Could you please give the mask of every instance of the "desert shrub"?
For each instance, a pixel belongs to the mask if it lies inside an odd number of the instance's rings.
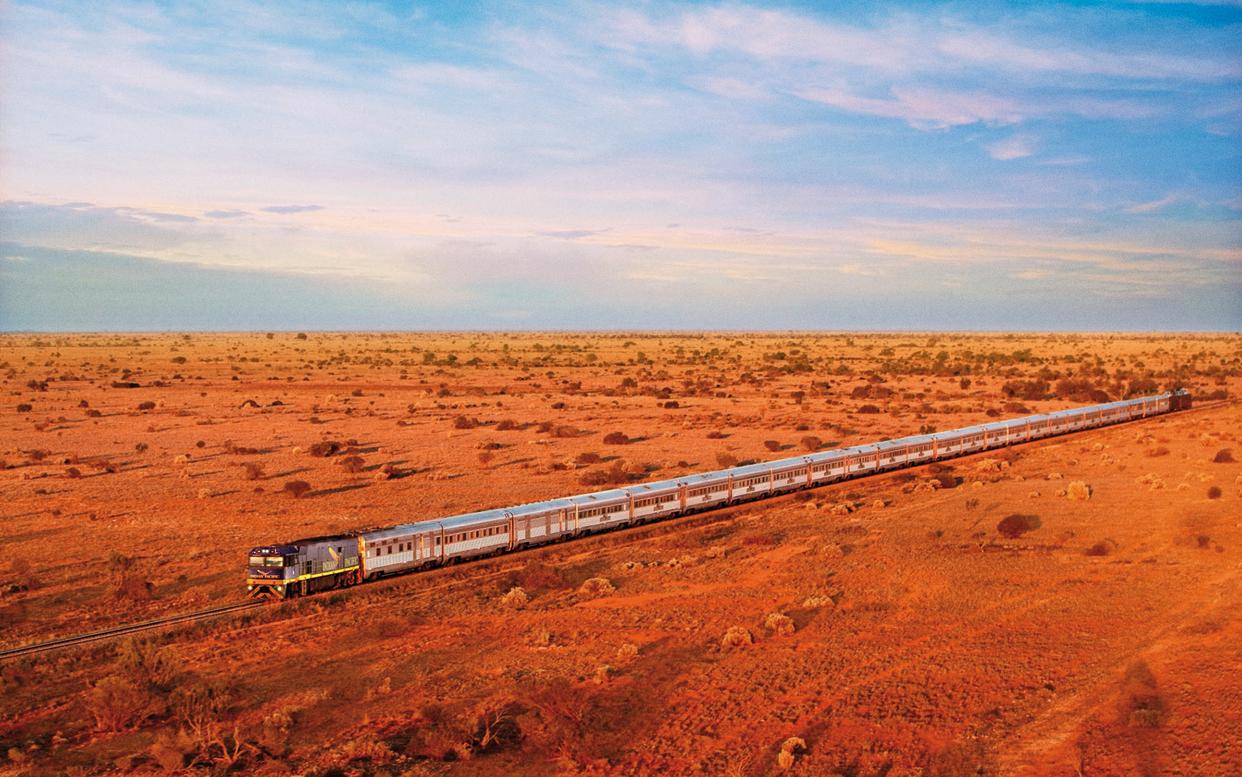
[[[501,605],[515,609],[523,609],[529,602],[530,598],[524,590],[519,585],[511,588],[499,598]]]
[[[598,463],[602,458],[599,453],[589,452],[582,452],[575,457],[575,463],[579,465],[588,465]]]
[[[157,695],[125,678],[113,675],[99,680],[91,689],[87,699],[87,705],[99,729],[105,731],[120,731],[139,725],[149,718],[162,713],[165,707]]]
[[[822,447],[824,443],[819,437],[811,435],[800,438],[800,445],[809,452],[813,452],[818,450]]]
[[[603,444],[620,445],[628,444],[630,440],[626,434],[619,431],[606,434],[603,439]]]
[[[70,479],[77,479],[82,477],[82,473],[78,468],[74,467],[69,467],[65,472],[65,476]]]
[[[1106,540],[1094,543],[1085,551],[1085,555],[1093,557],[1102,557],[1110,554],[1114,546],[1112,542]]]
[[[1042,522],[1036,515],[1019,514],[1015,513],[1004,517],[997,525],[996,530],[1004,536],[1012,539],[1039,528]]]
[[[859,414],[878,414],[882,411],[876,406],[871,404],[865,404],[858,407],[856,411]]]
[[[1234,463],[1234,458],[1231,449],[1220,449],[1215,455],[1212,460],[1215,463]]]
[[[641,468],[636,470],[631,466],[627,466],[624,461],[614,461],[605,469],[586,471],[579,479],[582,484],[590,486],[607,485],[617,485],[641,479],[646,475]]]
[[[85,414],[87,417],[96,418],[102,417],[102,412],[96,409],[88,409]]]
[[[20,403],[16,405],[16,412],[21,413],[28,413],[32,411],[32,405],[28,403]]]
[[[1200,534],[1195,537],[1197,546],[1201,549],[1207,549],[1211,543],[1211,539],[1209,535],[1204,534]]]
[[[769,451],[774,452],[780,451],[783,445],[779,442],[774,440],[766,440],[763,444],[765,448]]]
[[[551,430],[552,436],[560,438],[572,438],[580,436],[584,433],[574,426],[566,425],[557,425]]]
[[[518,429],[516,422],[510,419],[503,419],[496,424],[496,430],[501,431],[506,431]]]
[[[454,418],[453,423],[454,428],[459,429],[471,429],[478,425],[477,419],[472,419],[463,415],[459,415]]]
[[[781,745],[777,758],[777,765],[782,771],[789,770],[794,764],[798,754],[806,750],[806,741],[800,737],[788,737]]]
[[[1002,387],[1002,393],[1007,397],[1030,401],[1041,400],[1047,398],[1050,387],[1049,382],[1042,380],[1036,380],[1022,381],[1017,380],[1005,382]]]
[[[339,442],[333,441],[321,441],[313,443],[309,446],[308,451],[312,456],[319,457],[328,457],[342,450],[343,446]]]
[[[1222,494],[1222,489],[1218,486],[1214,485],[1208,488],[1207,494],[1208,498],[1213,500],[1221,498]]]
[[[609,473],[605,470],[593,470],[583,473],[579,478],[579,482],[585,486],[599,486],[608,484],[610,481]]]
[[[143,453],[149,449],[149,445],[144,442],[140,442],[134,445],[134,450],[139,453]]]
[[[495,458],[495,454],[490,450],[485,450],[478,452],[477,457],[480,464],[485,466],[491,462]]]
[[[488,700],[475,711],[473,732],[470,742],[471,751],[479,753],[494,752],[511,749],[520,745],[523,739],[523,734],[517,720],[525,711],[522,705],[512,701],[498,702]]]
[[[785,635],[794,633],[795,629],[794,621],[788,616],[779,612],[774,612],[767,615],[764,622],[764,628],[776,635]]]
[[[142,602],[150,600],[154,595],[154,584],[136,572],[126,572],[117,576],[114,582],[113,594],[116,598],[133,602]]]
[[[722,638],[721,643],[721,647],[725,649],[745,647],[754,643],[754,638],[751,632],[744,627],[738,626],[733,626],[728,629]]]
[[[709,439],[723,439],[727,437],[727,434],[722,431],[714,430],[707,433],[706,437]]]
[[[738,460],[735,455],[725,452],[721,452],[716,454],[715,458],[718,465],[723,468],[728,468],[737,466]]]
[[[1169,449],[1163,445],[1146,450],[1145,455],[1149,457],[1157,457],[1164,456],[1169,454]]]
[[[1089,379],[1063,379],[1058,381],[1055,387],[1055,395],[1062,399],[1077,402],[1091,402],[1100,403],[1109,401],[1109,395],[1095,386]]]
[[[114,381],[110,384],[112,388],[121,389],[135,389],[140,388],[140,383],[129,381]]]
[[[1088,484],[1083,481],[1072,481],[1067,486],[1066,491],[1066,495],[1070,500],[1079,501],[1085,501],[1090,499],[1092,495],[1092,489]]]
[[[301,480],[292,480],[287,482],[282,486],[282,491],[291,495],[295,498],[300,498],[309,492],[312,487],[308,482]]]
[[[616,589],[609,579],[602,577],[592,577],[583,582],[579,589],[579,592],[590,596],[600,596],[613,593]]]
[[[137,409],[140,411],[146,411],[155,409],[156,405],[154,401],[147,400],[142,402],[137,405]]]
[[[340,465],[347,473],[357,473],[362,471],[365,466],[365,461],[361,456],[351,455],[338,460]]]
[[[259,480],[263,478],[265,474],[264,467],[261,463],[255,462],[244,462],[242,466],[247,480]]]

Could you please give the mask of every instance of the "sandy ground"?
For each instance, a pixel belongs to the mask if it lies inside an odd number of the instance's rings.
[[[242,599],[246,549],[253,545],[582,492],[597,478],[650,479],[930,430],[1182,385],[1196,393],[1199,410],[1042,442],[263,609],[259,614],[169,631],[141,640],[0,663],[0,774],[198,773],[281,774],[1082,774],[1232,774],[1242,772],[1242,464],[1242,407],[1227,400],[1242,390],[1242,338],[1231,336],[844,334],[257,334],[203,335],[13,335],[0,338],[0,538],[0,643],[8,646]],[[997,529],[1002,520],[1034,527],[1012,538]],[[343,452],[318,458],[312,444],[341,442]],[[310,485],[299,499],[283,490],[295,479]]]

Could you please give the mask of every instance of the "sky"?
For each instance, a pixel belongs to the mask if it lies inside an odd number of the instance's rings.
[[[768,2],[493,3],[43,2],[0,0],[0,330],[529,329],[1242,330],[1242,3]]]

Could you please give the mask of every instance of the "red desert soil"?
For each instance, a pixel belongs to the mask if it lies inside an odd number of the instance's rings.
[[[0,775],[236,773],[261,775],[584,774],[1098,775],[1242,773],[1242,413],[1242,338],[1235,335],[645,334],[280,334],[0,336],[0,538],[0,646],[6,647],[243,599],[245,553],[252,545],[464,512],[685,473],[1183,386],[1195,392],[1195,411],[1055,439],[262,609],[258,613],[0,663]],[[329,457],[311,453],[324,440],[340,444]],[[284,490],[291,480],[309,484],[300,498]]]

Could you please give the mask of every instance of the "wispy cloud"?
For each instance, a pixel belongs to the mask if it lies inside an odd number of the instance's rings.
[[[564,240],[577,240],[590,237],[605,233],[607,230],[568,229],[570,230],[552,230],[540,231],[535,234],[540,236]]]
[[[275,205],[264,207],[260,209],[265,212],[277,214],[295,214],[319,211],[324,209],[323,205],[311,204],[300,205],[296,204],[288,205]]]
[[[1126,213],[1135,214],[1140,214],[1153,213],[1161,210],[1182,200],[1183,196],[1176,194],[1170,194],[1158,199],[1135,204],[1124,209]]]
[[[986,150],[993,159],[1006,161],[1028,157],[1035,153],[1036,142],[1032,136],[1024,134],[1017,134],[1004,139],[987,145]]]

